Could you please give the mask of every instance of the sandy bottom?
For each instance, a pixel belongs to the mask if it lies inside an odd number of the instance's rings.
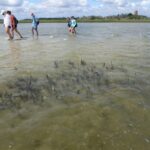
[[[148,92],[149,88],[149,85],[136,75],[132,76],[128,75],[128,70],[120,66],[116,66],[112,64],[102,64],[99,66],[87,62],[82,59],[80,62],[66,61],[55,61],[53,64],[53,71],[51,72],[36,74],[20,74],[13,79],[3,84],[3,85],[0,91],[0,106],[1,110],[0,115],[0,149],[5,150],[57,150],[127,150],[148,150],[150,143],[150,136],[149,98],[150,96]]]

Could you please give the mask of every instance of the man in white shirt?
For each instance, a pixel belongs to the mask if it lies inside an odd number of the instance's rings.
[[[6,11],[2,10],[1,12],[1,16],[2,14],[4,16],[4,20],[5,32],[8,34],[9,38],[8,40],[12,40],[13,38],[11,34],[11,22],[10,17],[9,13],[8,15]]]

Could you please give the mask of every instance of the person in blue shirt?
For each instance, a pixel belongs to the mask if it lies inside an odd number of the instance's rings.
[[[72,15],[70,22],[71,26],[70,24],[71,28],[71,32],[75,34],[76,34],[76,32],[77,22],[73,16]]]
[[[35,17],[34,13],[31,13],[32,19],[32,34],[34,37],[34,32],[35,30],[37,37],[39,35],[38,30],[39,20]]]

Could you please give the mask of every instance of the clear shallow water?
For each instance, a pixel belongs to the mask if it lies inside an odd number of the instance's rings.
[[[34,101],[21,104],[20,109],[7,109],[0,112],[1,119],[0,124],[0,149],[12,149],[19,150],[34,149],[38,150],[61,149],[75,150],[78,149],[95,150],[99,149],[104,150],[148,150],[150,142],[150,128],[149,104],[150,78],[150,24],[115,24],[79,24],[77,36],[72,36],[67,33],[66,24],[40,24],[40,37],[37,39],[32,39],[29,24],[19,24],[19,28],[25,38],[24,40],[6,41],[4,32],[0,31],[0,90],[4,92],[8,90],[15,94],[20,91],[12,86],[7,86],[8,83],[14,83],[18,77],[35,76],[39,81],[33,84],[41,89],[35,89],[44,95],[44,102],[39,105],[33,105]],[[49,95],[45,89],[45,81],[42,77],[49,74],[57,85],[53,88],[56,92]],[[94,84],[99,82],[99,78],[94,76],[91,69],[96,67],[95,72],[100,73],[104,73],[104,77],[100,77],[106,82],[100,81],[101,86]],[[71,81],[78,76],[82,78],[78,84]],[[72,66],[72,61],[75,65],[75,69],[69,68],[66,64],[69,62]],[[81,59],[85,61],[86,65],[80,63]],[[85,74],[90,75],[85,79]],[[59,67],[57,69],[57,62]],[[8,99],[6,95],[4,98]]]
[[[134,72],[138,72],[142,73],[145,72],[149,73],[149,59],[150,55],[149,51],[150,43],[149,44],[150,36],[150,28],[149,24],[80,24],[77,36],[68,35],[66,28],[66,24],[41,24],[40,29],[40,36],[38,40],[31,38],[30,26],[29,24],[21,25],[20,23],[20,30],[24,36],[26,40],[17,40],[12,42],[8,42],[4,37],[5,33],[0,33],[0,45],[1,67],[3,68],[20,66],[20,69],[34,69],[39,68],[41,63],[42,68],[44,69],[43,65],[50,64],[54,60],[61,60],[66,59],[72,57],[72,59],[78,59],[82,58],[95,63],[106,62],[110,63],[111,61],[115,63],[125,65]],[[9,69],[1,69],[0,75],[5,71],[9,71]]]

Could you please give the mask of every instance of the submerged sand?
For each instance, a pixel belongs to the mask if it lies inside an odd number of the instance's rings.
[[[149,150],[150,140],[150,100],[150,55],[149,50],[150,44],[149,42],[150,38],[149,34],[150,28],[149,24],[80,24],[77,36],[68,35],[66,30],[61,30],[67,26],[64,24],[40,24],[40,36],[38,39],[30,37],[30,25],[20,25],[20,29],[25,37],[23,40],[17,40],[11,41],[3,40],[3,36],[0,36],[0,117],[0,149],[5,150],[94,150]]]
[[[100,67],[93,64],[88,64],[86,61],[82,60],[78,63],[72,61],[64,62],[55,61],[53,65],[54,70],[53,72],[41,75],[24,75],[16,77],[14,80],[3,85],[3,89],[0,93],[0,100],[1,116],[3,119],[0,123],[1,132],[0,145],[1,149],[13,149],[17,150],[22,149],[37,149],[41,150],[58,149],[70,149],[74,150],[78,149],[93,150],[97,149],[114,150],[119,149],[124,150],[129,149],[144,150],[148,149],[149,143],[149,125],[150,121],[149,116],[149,106],[148,97],[150,96],[148,92],[149,88],[148,84],[144,82],[141,78],[135,75],[131,77],[128,73],[128,70],[120,66],[115,66],[111,64],[102,63]],[[116,78],[116,72],[121,75]]]

